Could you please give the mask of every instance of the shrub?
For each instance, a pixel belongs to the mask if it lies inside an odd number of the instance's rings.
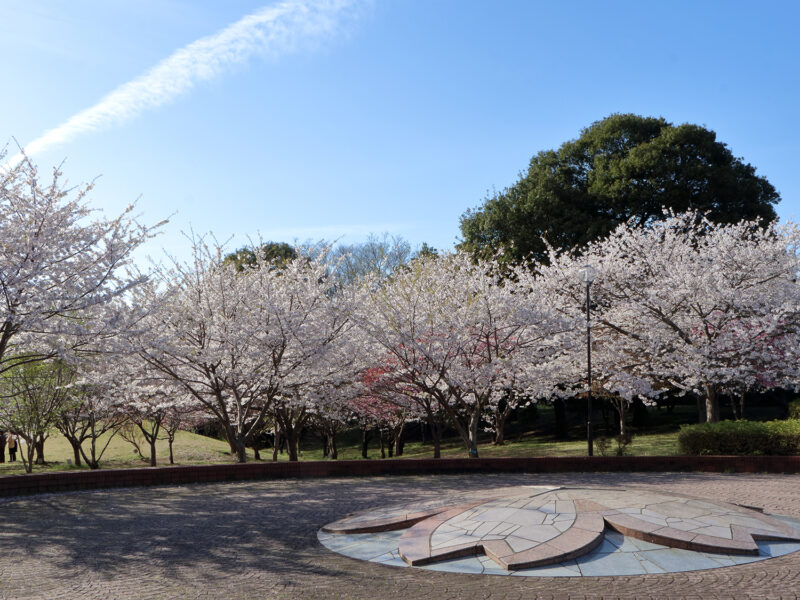
[[[695,455],[789,455],[800,454],[800,418],[779,421],[761,422],[743,421],[728,421],[682,426],[678,439],[679,450],[682,454]]]
[[[594,441],[594,445],[602,457],[603,456],[610,456],[614,455],[619,456],[625,456],[628,452],[627,446],[631,443],[632,439],[630,435],[622,436],[618,435],[613,438],[616,443],[616,447],[612,451],[609,438],[603,437],[596,438]]]
[[[796,399],[789,403],[789,412],[788,419],[800,419],[800,399]]]

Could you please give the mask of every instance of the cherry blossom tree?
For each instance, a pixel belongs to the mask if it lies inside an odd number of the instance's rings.
[[[17,400],[32,408],[32,393],[51,387],[52,379],[38,372],[39,384],[33,384],[32,372],[18,369],[35,362],[67,359],[76,354],[97,352],[109,339],[127,332],[141,316],[142,310],[133,310],[122,301],[124,295],[146,278],[130,267],[131,255],[157,229],[141,226],[132,216],[133,206],[114,219],[98,219],[87,203],[93,184],[68,188],[64,183],[62,173],[56,167],[47,181],[30,159],[24,157],[16,165],[0,171],[0,295],[0,373],[17,371],[13,379],[19,386],[13,387],[20,396]],[[43,404],[37,401],[39,423],[44,422],[52,412]],[[76,463],[81,459],[80,442],[75,449]],[[44,434],[39,433],[36,444],[41,447]],[[46,401],[53,401],[65,392],[60,391]],[[0,164],[6,152],[0,151]]]
[[[317,412],[311,417],[310,425],[321,438],[323,446],[323,458],[338,459],[337,435],[348,427],[352,426],[354,419],[354,414],[350,407],[346,401],[334,402],[329,401],[324,412]]]
[[[163,432],[168,443],[169,463],[171,465],[175,464],[174,451],[174,444],[177,432],[180,430],[189,430],[202,425],[209,421],[209,417],[207,413],[199,409],[190,396],[184,396],[183,401],[173,402],[166,411],[166,415],[163,421]]]
[[[126,331],[137,314],[115,301],[145,278],[125,268],[130,264],[132,252],[154,233],[155,228],[146,228],[132,218],[133,206],[114,219],[97,219],[88,205],[88,195],[94,185],[71,187],[65,186],[60,169],[54,169],[49,181],[40,176],[39,170],[30,159],[25,158],[15,166],[0,172],[0,295],[0,373],[16,365],[63,356],[68,352],[90,348],[97,340]],[[0,164],[5,154],[0,151]]]
[[[196,403],[174,384],[171,379],[166,379],[159,373],[151,368],[137,356],[117,356],[117,366],[111,386],[111,392],[117,399],[120,405],[120,409],[127,417],[126,423],[120,430],[119,435],[134,446],[135,450],[141,457],[145,458],[141,446],[147,444],[150,466],[157,466],[156,442],[161,438],[162,429],[168,429],[167,434],[170,446],[170,456],[172,461],[172,444],[178,426],[184,424],[178,416],[192,410],[196,410]]]
[[[389,456],[402,455],[402,446],[401,442],[405,426],[409,422],[423,417],[422,408],[415,400],[412,394],[406,394],[402,383],[390,369],[391,361],[378,366],[374,366],[366,369],[360,374],[359,378],[362,385],[360,393],[350,401],[351,408],[365,427],[377,428],[380,436],[382,458],[385,458],[385,441],[388,442]]]
[[[368,404],[374,400],[380,404],[400,406],[405,414],[409,414],[415,419],[423,419],[430,429],[434,451],[434,458],[440,458],[444,413],[436,398],[418,376],[427,368],[427,363],[417,354],[405,354],[407,359],[420,361],[410,367],[406,366],[391,353],[381,350],[380,346],[372,349],[366,339],[364,343],[369,353],[378,353],[379,360],[360,373],[358,379],[363,383],[363,390],[353,398],[352,406],[362,432],[362,457],[367,459],[367,446],[369,439],[369,432],[376,427],[377,422]]]
[[[57,361],[40,362],[34,363],[22,363],[6,371],[0,379],[0,426],[3,430],[12,432],[22,438],[26,444],[25,451],[21,455],[26,472],[31,472],[34,461],[34,452],[38,454],[35,463],[44,465],[44,443],[64,410],[68,408],[71,398],[71,387],[74,377],[74,370],[64,363]]]
[[[264,352],[274,357],[272,366],[278,391],[273,397],[271,412],[278,434],[285,439],[290,460],[299,460],[298,445],[303,430],[315,416],[335,415],[340,410],[343,394],[348,393],[363,362],[359,346],[362,335],[350,317],[351,308],[359,296],[358,286],[336,281],[332,278],[326,248],[315,248],[311,256],[302,256],[279,270],[260,269],[253,274],[261,280],[261,299],[272,315],[260,320],[257,331]]]
[[[461,437],[471,456],[478,456],[477,439],[482,415],[488,405],[497,402],[512,383],[531,395],[548,393],[555,384],[549,362],[556,356],[564,334],[573,328],[573,322],[560,316],[551,309],[533,280],[525,280],[521,286],[514,278],[500,280],[495,276],[497,265],[472,262],[471,258],[461,253],[436,257],[421,257],[381,286],[377,285],[359,315],[359,321],[371,338],[398,362],[397,375],[417,393],[435,398]]]
[[[329,428],[342,419],[344,399],[355,393],[357,386],[356,378],[361,368],[363,357],[357,342],[362,338],[348,315],[349,309],[348,299],[342,293],[322,298],[315,317],[314,328],[298,328],[294,344],[299,349],[305,349],[296,357],[303,360],[284,373],[281,379],[282,395],[275,399],[273,413],[276,424],[286,441],[290,460],[298,460],[298,446],[302,430],[315,418],[328,420]]]
[[[72,446],[76,465],[81,465],[81,458],[92,469],[99,469],[101,459],[111,442],[127,419],[123,406],[124,400],[117,396],[117,361],[115,356],[99,354],[83,360],[73,365],[76,373],[74,381],[70,388],[70,401],[66,409],[61,411],[55,426]]]
[[[290,458],[296,461],[298,437],[311,413],[325,398],[324,390],[344,379],[355,354],[341,339],[350,327],[347,311],[338,306],[345,296],[330,284],[324,256],[300,256],[276,266],[257,253],[255,262],[240,269],[225,261],[222,247],[195,240],[193,262],[187,265],[178,264],[160,273],[162,286],[140,286],[138,304],[158,306],[136,340],[135,349],[151,368],[172,379],[185,394],[191,396],[222,424],[231,448],[240,462],[246,461],[246,447],[271,415],[289,442]]]
[[[514,411],[531,403],[531,399],[522,393],[518,392],[512,383],[507,389],[497,391],[500,395],[498,400],[487,405],[484,415],[484,419],[489,426],[485,429],[494,434],[493,445],[505,445],[505,425],[507,420]]]
[[[157,282],[137,288],[136,304],[157,307],[148,316],[133,341],[133,349],[151,369],[172,380],[183,394],[189,395],[217,419],[223,428],[232,451],[240,462],[246,461],[245,446],[259,427],[267,408],[270,394],[270,355],[260,355],[255,335],[254,306],[259,293],[257,282],[250,275],[250,269],[240,274],[234,265],[222,263],[224,255],[219,245],[206,245],[202,239],[195,239],[193,245],[193,260],[188,264],[175,263],[172,267],[159,270]]]
[[[309,423],[323,441],[323,456],[332,459],[338,459],[337,434],[357,423],[361,426],[364,415],[360,415],[354,402],[364,391],[364,386],[358,375],[356,365],[362,364],[362,354],[354,350],[344,363],[347,377],[337,377],[338,381],[335,385],[323,386],[320,389],[324,397],[314,407]],[[351,329],[349,334],[359,333],[355,330]]]
[[[719,419],[718,395],[722,388],[739,384],[748,386],[760,381],[786,382],[796,375],[796,368],[786,358],[797,336],[800,262],[797,255],[800,240],[796,225],[762,227],[753,221],[718,226],[695,212],[670,215],[649,227],[621,226],[607,239],[590,245],[579,255],[550,253],[551,265],[540,269],[542,283],[560,312],[577,317],[585,310],[585,289],[577,274],[582,264],[590,263],[599,271],[592,286],[594,337],[593,365],[599,385],[606,391],[628,400],[634,396],[653,396],[667,387],[700,395],[705,403],[700,420],[715,421]],[[586,365],[577,360],[571,367],[576,374]]]

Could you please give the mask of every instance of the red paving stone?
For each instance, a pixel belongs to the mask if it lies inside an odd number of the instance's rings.
[[[664,546],[700,552],[758,556],[760,552],[752,534],[758,539],[800,541],[800,531],[759,511],[728,503],[677,495],[623,489],[581,488],[558,488],[554,489],[520,486],[506,489],[506,495],[481,499],[458,505],[468,494],[461,492],[444,497],[443,503],[450,499],[453,505],[444,504],[425,513],[418,511],[428,506],[428,502],[394,505],[352,515],[321,528],[326,533],[369,533],[407,527],[399,542],[398,554],[408,565],[419,566],[485,553],[502,569],[519,570],[565,562],[587,554],[602,543],[607,525],[624,535]],[[346,556],[360,557],[357,546],[355,551],[342,550]],[[376,540],[368,536],[363,543],[367,549]],[[465,572],[474,572],[475,564],[461,566]]]

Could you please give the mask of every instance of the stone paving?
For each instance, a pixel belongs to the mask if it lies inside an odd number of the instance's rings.
[[[495,577],[386,566],[345,557],[319,544],[317,530],[350,512],[418,500],[435,502],[449,494],[470,490],[487,494],[509,485],[622,487],[649,492],[666,491],[765,508],[767,512],[800,518],[800,476],[711,474],[626,474],[473,475],[290,480],[110,490],[0,500],[4,517],[0,535],[0,599],[78,599],[87,598],[142,599],[180,598],[339,599],[410,599],[637,598],[800,598],[800,552],[752,563],[693,572],[601,577]]]
[[[734,555],[705,552],[699,552],[667,547],[634,538],[626,537],[614,530],[605,531],[603,542],[597,548],[582,556],[556,564],[515,570],[503,569],[492,556],[477,555],[431,563],[420,568],[438,571],[479,574],[495,576],[559,577],[639,575],[713,569],[727,566],[740,565],[800,551],[800,543],[759,541],[758,545],[760,552],[759,556]],[[337,535],[318,533],[321,543],[332,550],[351,557],[400,568],[410,567],[399,553],[400,532],[392,531],[373,534]],[[356,539],[368,536],[370,540]]]
[[[708,569],[742,564],[800,551],[800,521],[787,517],[775,518],[741,506],[661,492],[596,488],[555,488],[520,486],[504,489],[499,496],[475,500],[474,494],[459,493],[438,500],[435,505],[410,502],[352,515],[325,526],[317,535],[323,545],[346,556],[397,567],[430,565],[430,569],[478,574],[531,576],[639,575]]]

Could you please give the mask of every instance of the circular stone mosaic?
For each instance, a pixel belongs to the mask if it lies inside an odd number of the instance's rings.
[[[766,514],[753,508],[673,494],[619,489],[523,486],[387,507],[350,515],[325,526],[318,534],[320,542],[331,550],[351,557],[396,566],[409,566],[457,572],[536,576],[624,575],[686,571],[728,566],[761,560],[800,550],[800,520]]]

